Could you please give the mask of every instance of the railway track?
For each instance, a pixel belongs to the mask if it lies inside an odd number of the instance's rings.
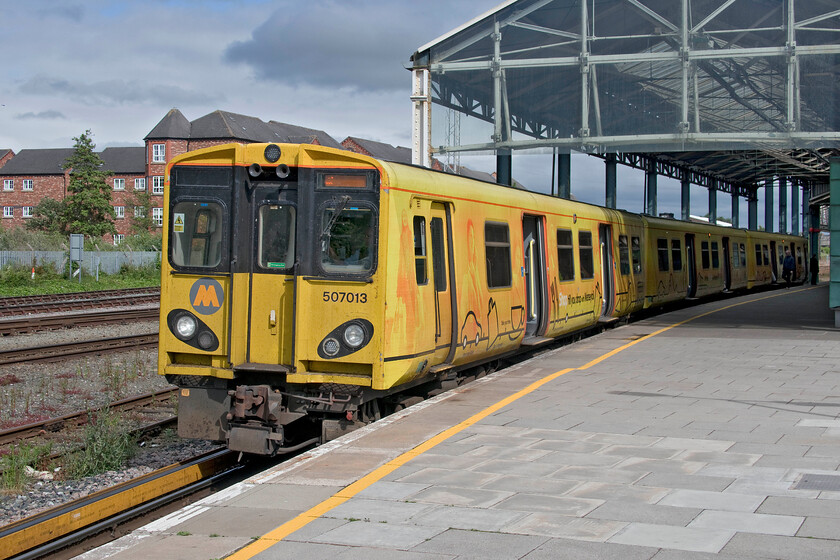
[[[72,427],[86,424],[90,415],[94,410],[87,410],[79,412],[0,431],[0,446],[5,446],[35,437],[57,432]],[[176,387],[129,398],[111,403],[107,407],[113,412],[124,413],[128,411],[165,403],[178,392]]]
[[[73,311],[106,307],[114,307],[159,302],[160,288],[148,287],[150,288],[136,288],[117,290],[108,290],[89,292],[81,292],[62,294],[49,294],[30,296],[0,298],[0,317],[4,317],[45,313]]]
[[[226,450],[217,450],[185,462],[178,463],[63,505],[13,523],[0,529],[0,560],[13,557],[18,560],[38,558],[84,540],[104,531],[113,531],[116,526],[196,492],[230,476],[242,466],[237,463],[237,454]]]
[[[159,318],[159,303],[138,305],[133,304],[129,307],[101,310],[85,310],[69,313],[57,313],[4,317],[0,317],[0,335],[7,335],[27,333],[71,327],[118,324],[128,321],[147,320]]]
[[[26,362],[54,362],[94,354],[100,354],[155,347],[158,341],[158,333],[148,333],[146,334],[124,336],[80,342],[35,347],[4,351],[0,351],[0,365],[12,364]]]

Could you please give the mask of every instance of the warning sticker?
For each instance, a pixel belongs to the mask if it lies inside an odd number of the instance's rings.
[[[185,223],[184,213],[174,213],[173,231],[177,233],[184,232],[184,221]]]

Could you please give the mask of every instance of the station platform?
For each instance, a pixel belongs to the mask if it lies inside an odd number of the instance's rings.
[[[536,357],[419,404],[316,449],[148,525],[108,545],[77,557],[85,559],[323,559],[350,560],[549,559],[696,560],[749,558],[840,559],[840,333],[828,304],[828,285],[793,287],[709,302],[618,327]]]

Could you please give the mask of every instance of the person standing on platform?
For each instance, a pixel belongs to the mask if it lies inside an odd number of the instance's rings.
[[[789,249],[785,249],[785,256],[783,262],[783,270],[782,277],[786,283],[786,288],[790,287],[793,274],[795,270],[795,261]]]
[[[819,260],[816,254],[813,254],[810,260],[810,277],[812,285],[817,285],[818,281],[819,271]]]

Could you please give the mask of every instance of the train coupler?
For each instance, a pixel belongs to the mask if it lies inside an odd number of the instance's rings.
[[[252,454],[273,456],[283,447],[284,437],[283,428],[279,426],[269,426],[252,423],[244,424],[231,424],[227,436],[227,445],[230,450]]]

